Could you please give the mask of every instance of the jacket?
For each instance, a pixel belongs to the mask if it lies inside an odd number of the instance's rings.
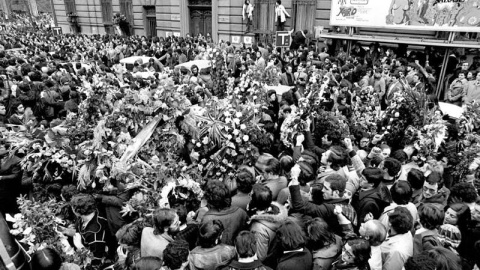
[[[275,14],[276,14],[275,18],[275,22],[279,21],[278,20],[278,17],[280,17],[280,22],[286,22],[286,17],[290,17],[290,16],[287,12],[284,6],[282,5],[278,5],[275,9]]]
[[[220,244],[211,248],[203,248],[199,246],[192,250],[189,255],[189,270],[214,270],[223,266],[227,265],[235,258],[236,254],[235,247],[223,244]]]
[[[153,234],[155,228],[149,227],[145,227],[142,232],[141,237],[141,257],[153,256],[157,257],[163,260],[163,252],[169,243],[173,241],[171,237],[165,233],[158,235]]]
[[[235,237],[237,236],[239,232],[243,230],[247,221],[248,217],[244,210],[234,206],[231,206],[230,208],[220,211],[212,209],[206,212],[202,219],[202,223],[212,220],[220,220],[224,226],[224,233],[223,231],[221,242],[228,245],[233,245]]]
[[[464,91],[464,94],[463,101],[466,104],[472,103],[470,102],[474,101],[480,101],[480,82],[476,81],[471,81],[466,88],[466,91]]]
[[[107,220],[105,218],[98,216],[98,213],[95,213],[94,217],[87,223],[85,227],[83,226],[81,218],[78,218],[75,227],[76,231],[80,233],[82,240],[83,245],[91,251],[93,255],[92,264],[97,265],[101,263],[102,259],[107,256],[107,241],[109,237],[108,226]]]
[[[278,229],[284,222],[288,216],[287,210],[284,206],[272,201],[271,210],[266,213],[252,216],[250,226],[250,231],[254,233],[257,241],[257,256],[260,261],[264,260],[267,254],[270,244],[276,236],[276,232]]]
[[[363,223],[365,217],[368,213],[372,213],[374,219],[378,219],[383,212],[385,208],[390,204],[392,200],[390,192],[388,188],[385,185],[381,184],[379,186],[373,189],[364,191],[365,190],[361,190],[356,193],[355,194],[352,199],[352,205],[357,212],[358,219],[357,224]]]
[[[224,269],[231,270],[272,270],[272,269],[268,267],[263,265],[259,260],[256,260],[252,262],[248,263],[243,263],[236,261],[238,260],[234,260]]]
[[[292,37],[292,42],[290,46],[290,49],[293,50],[297,50],[300,46],[301,44],[305,44],[306,38],[305,33],[304,35],[303,31],[297,31]]]
[[[413,255],[417,255],[423,252],[423,251],[427,251],[435,247],[440,246],[438,247],[443,247],[443,246],[439,239],[437,230],[425,230],[419,233],[418,232],[414,235],[413,244]]]
[[[312,255],[308,249],[305,248],[301,251],[296,251],[285,253],[280,257],[278,265],[276,269],[279,270],[311,270],[313,265],[312,259]]]
[[[245,14],[246,16],[247,14],[248,19],[252,19],[253,11],[254,8],[252,4],[250,3],[249,5],[245,5],[244,3],[242,11],[243,20],[247,19],[246,18]]]
[[[438,190],[437,194],[433,195],[432,197],[428,198],[423,197],[423,191],[420,195],[417,199],[417,200],[413,202],[417,208],[423,203],[431,203],[438,207],[438,208],[442,209],[447,205],[447,201],[450,194],[450,190],[445,187],[442,187],[442,188]]]
[[[330,269],[331,265],[341,254],[343,245],[341,236],[335,235],[336,242],[329,245],[319,250],[313,251],[313,270],[326,270]]]

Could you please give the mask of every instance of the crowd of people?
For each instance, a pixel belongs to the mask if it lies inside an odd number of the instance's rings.
[[[270,44],[234,45],[229,42],[214,43],[198,37],[154,37],[99,35],[54,35],[47,31],[28,32],[12,31],[2,34],[0,57],[0,125],[2,145],[0,167],[0,210],[6,217],[11,235],[0,238],[14,237],[28,254],[30,269],[87,269],[184,270],[244,269],[315,270],[323,269],[394,270],[471,270],[480,267],[479,127],[479,62],[452,61],[450,80],[441,99],[463,107],[463,114],[455,119],[440,108],[435,90],[437,69],[435,54],[382,47],[374,43],[367,49],[357,43],[348,54],[341,45],[321,47],[295,39],[290,49],[282,53]],[[122,58],[148,56],[148,62],[136,61],[131,67],[121,63]],[[186,65],[191,61],[210,63],[206,66]],[[463,58],[452,53],[451,59]]]

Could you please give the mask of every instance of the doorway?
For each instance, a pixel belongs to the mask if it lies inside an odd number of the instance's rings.
[[[194,36],[201,34],[204,36],[207,36],[207,34],[212,34],[212,9],[211,0],[189,0],[190,22],[190,33]]]
[[[147,37],[153,37],[157,36],[157,26],[156,11],[155,6],[144,6],[145,22],[145,33]]]

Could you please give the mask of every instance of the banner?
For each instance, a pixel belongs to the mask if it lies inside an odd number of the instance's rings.
[[[335,26],[367,27],[376,28],[385,28],[414,30],[437,31],[480,32],[480,0],[332,0],[330,16],[330,25]]]

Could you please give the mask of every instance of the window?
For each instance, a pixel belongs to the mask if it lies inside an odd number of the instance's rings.
[[[112,24],[113,15],[112,6],[112,0],[101,0],[101,6],[102,16],[104,24]]]
[[[75,0],[66,0],[64,1],[65,5],[65,10],[67,15],[70,14],[76,14]]]
[[[131,25],[133,25],[133,15],[132,0],[120,0],[120,13],[126,16],[127,20],[130,24]]]
[[[310,33],[314,33],[314,29],[316,10],[316,0],[294,0],[293,5],[293,14],[292,14],[294,22],[294,29],[298,31],[304,30],[308,30]]]
[[[252,2],[254,4],[253,25],[255,31],[261,33],[271,32],[275,30],[275,4],[276,0],[257,0]]]

